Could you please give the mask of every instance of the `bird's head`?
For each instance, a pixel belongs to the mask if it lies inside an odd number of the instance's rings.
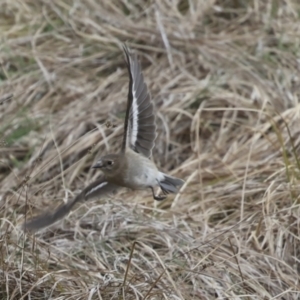
[[[98,168],[102,170],[104,174],[108,176],[112,176],[117,172],[118,172],[122,164],[121,161],[121,156],[118,154],[110,154],[100,158],[96,163],[96,164],[91,167],[94,168]]]

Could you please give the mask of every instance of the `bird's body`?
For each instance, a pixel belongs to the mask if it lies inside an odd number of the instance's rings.
[[[144,80],[140,65],[135,55],[131,55],[126,46],[124,46],[129,78],[128,98],[121,151],[116,154],[109,154],[100,158],[93,167],[101,169],[103,174],[99,179],[89,185],[76,197],[67,203],[60,206],[53,212],[44,214],[30,220],[23,225],[27,230],[36,230],[50,225],[65,216],[78,201],[91,199],[114,191],[120,187],[126,187],[135,190],[151,189],[155,200],[163,200],[166,196],[154,195],[154,188],[159,186],[164,194],[173,193],[177,193],[179,188],[183,185],[184,181],[180,179],[173,177],[159,171],[156,166],[151,160],[152,150],[155,144],[156,132],[156,127],[154,110],[148,90]]]
[[[117,171],[115,172],[108,172],[104,170],[103,171],[108,181],[121,186],[139,190],[157,186],[159,181],[164,178],[161,172],[159,172],[155,164],[149,159],[135,152],[129,148],[126,151],[125,155],[122,154],[116,155],[117,159],[119,155],[121,161],[120,166]],[[116,172],[119,172],[123,176],[116,176]],[[134,162],[134,164],[131,163]]]

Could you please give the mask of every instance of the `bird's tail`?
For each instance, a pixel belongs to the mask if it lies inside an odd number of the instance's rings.
[[[163,173],[160,174],[163,175],[161,180],[158,182],[161,189],[165,194],[173,193],[177,193],[182,185],[184,184],[184,181],[178,178],[173,177]]]

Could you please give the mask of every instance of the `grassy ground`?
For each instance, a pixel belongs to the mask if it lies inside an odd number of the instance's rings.
[[[0,82],[0,189],[0,224],[1,228],[0,265],[0,299],[300,299],[299,227],[300,127],[299,101],[300,35],[300,3],[295,0],[252,0],[212,1],[202,0],[154,1],[128,0],[124,1],[66,0],[50,1],[24,0],[1,1],[0,16]],[[121,46],[124,41],[139,55],[146,80],[157,109],[158,137],[153,159],[161,169],[186,180],[182,193],[161,203],[154,203],[150,191],[135,192],[124,189],[114,196],[80,204],[62,221],[34,235],[23,234],[20,227],[25,218],[54,207],[71,198],[100,174],[90,167],[100,155],[119,148],[126,102],[128,78]]]

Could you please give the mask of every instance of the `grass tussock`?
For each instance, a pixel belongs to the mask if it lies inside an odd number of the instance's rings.
[[[296,1],[208,1],[204,0],[158,1],[96,1],[92,0],[18,1],[1,2],[0,25],[1,42],[0,47],[0,224],[1,228],[0,261],[1,299],[300,299],[299,227],[300,127],[299,101],[300,93],[299,84],[300,4]],[[127,96],[128,78],[121,46],[124,41],[139,55],[146,80],[157,109],[158,136],[153,158],[160,168],[187,181],[181,193],[160,203],[154,203],[150,191],[134,192],[124,189],[114,196],[78,205],[66,219],[35,235],[24,235],[19,226],[25,218],[54,207],[76,195],[85,185],[96,179],[99,173],[89,168],[100,154],[116,151],[119,147]]]

